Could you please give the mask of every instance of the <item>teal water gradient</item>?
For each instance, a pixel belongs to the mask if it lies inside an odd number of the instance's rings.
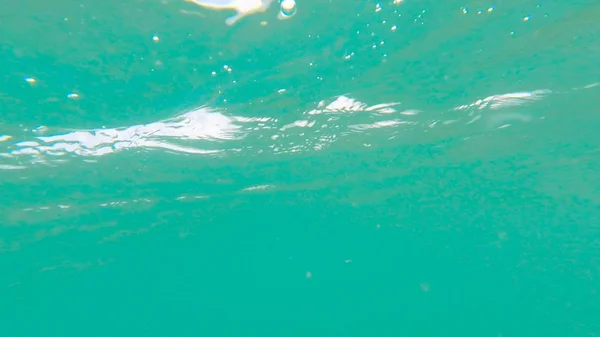
[[[600,334],[599,255],[600,225],[600,120],[598,98],[600,87],[600,3],[589,1],[401,2],[297,0],[298,14],[288,21],[275,20],[277,9],[247,17],[231,28],[223,23],[231,13],[211,12],[182,1],[29,1],[11,3],[0,16],[0,328],[1,336],[485,336],[595,336]]]

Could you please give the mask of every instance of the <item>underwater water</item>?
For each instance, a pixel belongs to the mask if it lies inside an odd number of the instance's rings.
[[[432,1],[296,0],[297,15],[278,21],[279,3],[227,25],[232,10],[214,11],[186,1],[53,1],[28,0],[10,3],[0,14],[0,330],[2,336],[492,336],[600,336],[600,80],[600,1]]]

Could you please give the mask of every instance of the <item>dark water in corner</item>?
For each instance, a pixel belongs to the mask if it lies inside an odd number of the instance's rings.
[[[600,61],[600,1],[454,1],[406,0],[402,2],[297,0],[298,14],[289,21],[276,21],[277,8],[245,18],[232,28],[223,23],[230,13],[209,11],[183,1],[22,1],[7,3],[0,12],[0,330],[2,336],[194,336],[600,336]]]

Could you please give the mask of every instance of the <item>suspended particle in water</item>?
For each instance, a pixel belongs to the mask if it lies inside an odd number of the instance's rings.
[[[160,40],[160,38],[158,36],[154,35],[153,34],[152,40],[155,42],[159,42]]]
[[[37,81],[37,80],[31,77],[27,77],[24,79],[27,83],[31,84],[35,84]]]

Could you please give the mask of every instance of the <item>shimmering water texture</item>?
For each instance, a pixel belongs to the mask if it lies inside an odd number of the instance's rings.
[[[221,109],[204,106],[184,112],[174,117],[145,124],[119,127],[75,130],[65,133],[56,133],[43,125],[30,131],[31,138],[19,139],[10,135],[0,135],[0,141],[6,144],[0,155],[0,169],[25,169],[24,160],[30,164],[59,163],[68,160],[65,156],[75,156],[92,158],[134,149],[161,149],[195,155],[211,155],[227,153],[246,155],[319,151],[346,137],[353,137],[357,134],[386,134],[389,141],[409,131],[431,132],[456,125],[479,125],[472,132],[471,137],[501,130],[517,124],[534,123],[542,127],[546,116],[529,112],[537,110],[534,104],[559,93],[553,93],[545,88],[531,91],[497,94],[449,109],[433,118],[418,109],[402,106],[401,102],[386,102],[368,104],[346,95],[342,95],[321,101],[312,109],[301,113],[302,117],[290,123],[283,124],[277,117],[236,115]],[[572,90],[585,90],[599,87],[597,82]]]

